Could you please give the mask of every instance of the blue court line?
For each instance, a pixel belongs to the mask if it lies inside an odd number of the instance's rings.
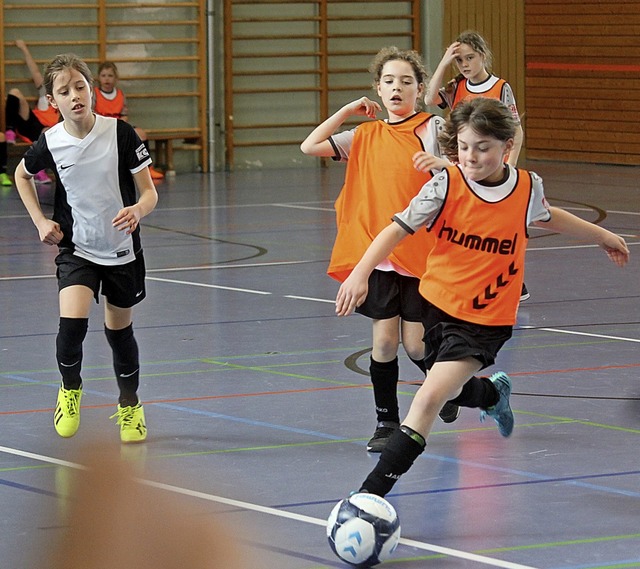
[[[6,486],[26,491],[33,493],[44,495],[57,498],[59,497],[57,493],[40,489],[35,487],[9,481],[4,479],[0,479],[0,485]]]
[[[427,453],[423,453],[420,458],[436,460],[469,467],[475,467],[480,469],[505,473],[534,480],[520,482],[508,483],[486,486],[487,488],[505,486],[513,486],[537,483],[544,483],[558,481],[593,490],[632,497],[640,497],[640,492],[634,492],[580,482],[581,479],[616,476],[616,473],[578,476],[570,478],[554,478],[531,472],[500,467],[438,455]],[[271,423],[250,419],[232,416],[210,411],[194,409],[169,403],[154,403],[155,406],[232,422],[237,422],[252,426],[263,427],[335,441],[349,441],[350,439],[316,431]],[[83,392],[106,398],[113,398],[113,395],[91,390],[86,390]],[[462,488],[453,488],[432,491],[414,492],[418,494],[456,491]],[[15,376],[15,380],[30,382],[35,381],[28,378],[22,378]],[[621,473],[618,475],[633,474],[635,473]],[[57,385],[50,385],[57,389]],[[365,443],[356,443],[361,445]]]

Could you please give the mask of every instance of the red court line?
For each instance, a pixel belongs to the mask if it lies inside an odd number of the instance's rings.
[[[371,388],[371,384],[354,384],[350,385],[342,385],[301,389],[295,389],[265,392],[239,393],[229,394],[154,400],[144,400],[145,405],[168,403],[174,403],[190,401],[199,401],[234,398],[307,393],[348,389],[358,389]],[[640,363],[635,364],[615,365],[548,370],[517,372],[509,372],[509,376],[524,376],[604,370],[613,369],[626,369],[640,367]],[[53,408],[6,411],[0,412],[0,416],[34,413],[48,413],[53,412]],[[97,405],[82,405],[83,409],[91,409],[112,408],[113,403]],[[419,381],[398,381],[402,385],[418,385],[423,382]]]
[[[595,64],[567,63],[537,62],[528,62],[526,65],[527,69],[546,69],[561,70],[584,71],[603,71],[626,72],[640,72],[640,65],[616,64]]]

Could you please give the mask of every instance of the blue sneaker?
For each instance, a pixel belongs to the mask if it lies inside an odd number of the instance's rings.
[[[489,378],[498,391],[500,399],[494,406],[482,411],[480,415],[480,420],[483,421],[487,415],[493,418],[497,424],[500,434],[504,437],[509,437],[512,433],[514,426],[514,417],[509,402],[512,387],[511,380],[507,374],[503,372],[497,372]]]

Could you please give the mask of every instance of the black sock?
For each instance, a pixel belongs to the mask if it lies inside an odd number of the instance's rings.
[[[463,407],[480,408],[488,408],[494,406],[499,401],[500,395],[495,387],[488,377],[481,377],[473,376],[465,383],[459,396],[449,402]]]
[[[65,389],[78,389],[82,386],[81,372],[83,353],[82,346],[88,327],[88,318],[72,318],[60,317],[59,324],[59,330],[56,339],[56,357],[62,378],[62,384]]]
[[[8,160],[7,145],[6,141],[4,142],[0,142],[0,173],[7,173],[7,164]]]
[[[389,362],[378,362],[371,358],[369,369],[373,386],[374,397],[378,421],[390,421],[399,423],[399,411],[397,395],[397,387],[399,375],[398,357]]]
[[[408,471],[418,457],[424,450],[426,444],[423,437],[405,425],[401,425],[399,429],[395,431],[383,449],[377,464],[362,484],[360,491],[372,493],[384,497],[392,488],[401,475]]]
[[[410,358],[411,360],[423,373],[426,377],[426,366],[424,360],[424,359],[415,360],[417,359]]]
[[[6,100],[5,108],[6,120],[6,130],[11,130],[16,131],[16,125],[19,124],[20,99],[14,95],[8,94]]]
[[[138,404],[137,392],[139,385],[139,357],[138,346],[134,336],[132,324],[127,327],[119,330],[112,330],[105,327],[105,334],[113,353],[113,364],[120,392],[119,401],[121,407],[134,406]]]

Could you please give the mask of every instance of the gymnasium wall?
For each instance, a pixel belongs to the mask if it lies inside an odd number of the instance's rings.
[[[526,81],[527,111],[525,126],[527,157],[552,160],[640,165],[640,36],[640,2],[636,0],[526,0],[525,5]]]

